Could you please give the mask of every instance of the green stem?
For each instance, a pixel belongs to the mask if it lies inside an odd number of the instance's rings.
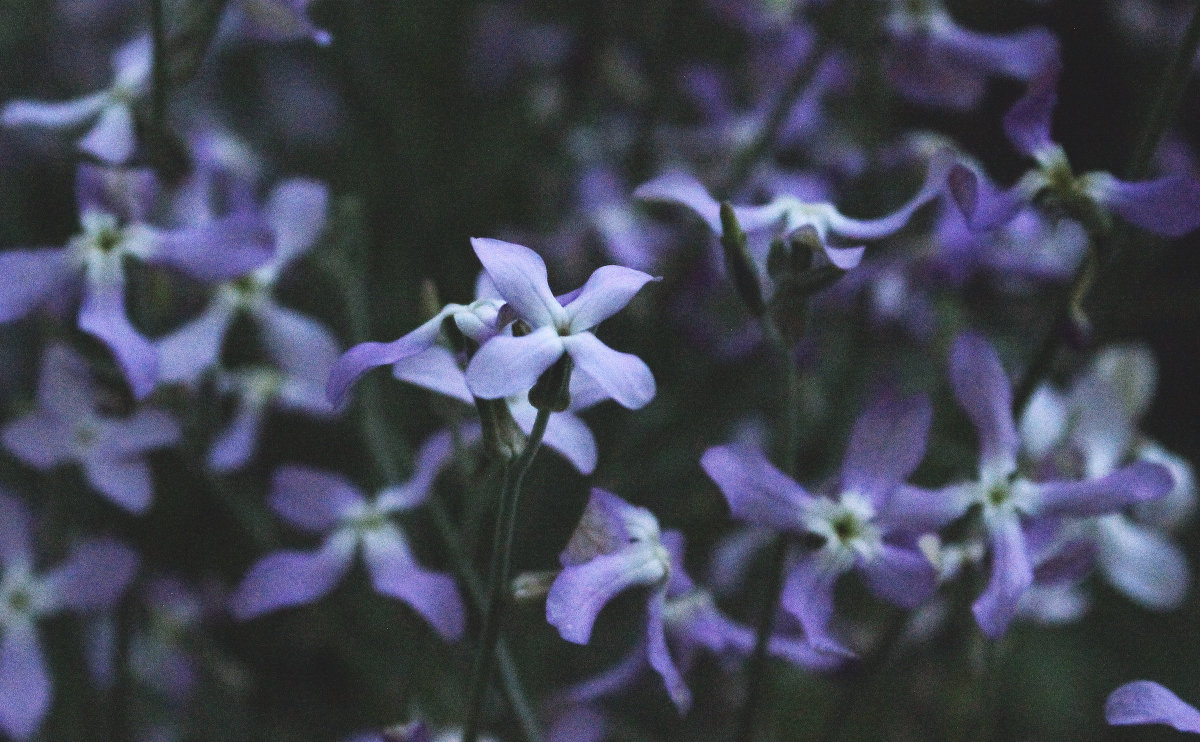
[[[500,635],[505,599],[510,579],[511,551],[521,486],[525,475],[542,442],[551,413],[550,408],[542,408],[538,412],[533,428],[521,453],[506,469],[501,491],[489,575],[487,605],[481,637],[474,664],[470,691],[467,721],[464,728],[462,742],[476,742],[478,736],[493,660]]]
[[[743,742],[751,742],[755,737],[755,729],[759,710],[764,704],[768,689],[767,676],[770,637],[773,633],[784,582],[784,575],[791,541],[788,534],[780,533],[774,542],[766,587],[756,625],[755,645],[747,666],[748,680],[747,699],[740,715],[737,739]],[[783,418],[781,422],[780,449],[777,455],[782,470],[790,477],[795,477],[799,415],[798,369],[793,353],[768,316],[763,316],[762,322],[765,333],[780,356],[785,368],[785,405]]]

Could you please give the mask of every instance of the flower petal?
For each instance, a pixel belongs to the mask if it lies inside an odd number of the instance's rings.
[[[124,281],[112,283],[101,283],[89,282],[84,291],[84,301],[79,313],[78,322],[79,328],[103,341],[110,349],[128,381],[134,397],[139,400],[147,396],[155,387],[158,376],[158,359],[156,347],[132,326],[126,313],[124,301]]]
[[[719,203],[715,200],[704,186],[691,175],[678,171],[671,171],[637,187],[634,191],[633,198],[645,201],[675,203],[691,209],[707,223],[712,232],[718,235],[722,234]]]
[[[932,406],[925,395],[900,399],[888,397],[876,398],[859,417],[854,426],[842,468],[842,489],[868,496],[878,509],[886,504],[886,497],[915,470],[924,456],[932,415]]]
[[[1100,203],[1132,224],[1160,236],[1175,238],[1183,236],[1200,227],[1200,181],[1185,175],[1172,175],[1154,180],[1134,183],[1125,182],[1105,173],[1093,173],[1089,190]]]
[[[136,458],[115,457],[100,449],[94,449],[82,460],[85,476],[90,485],[114,503],[135,514],[141,514],[147,511],[153,501],[153,483],[150,468],[144,460]]]
[[[1164,495],[1173,488],[1173,481],[1169,471],[1164,466],[1147,462],[1138,462],[1103,477],[1081,481],[1070,482],[1066,481],[1046,482],[1033,485],[1038,500],[1037,515],[1067,515],[1081,517],[1100,515],[1116,512],[1126,506],[1155,499]]]
[[[8,250],[0,252],[0,274],[6,278],[0,285],[0,323],[13,321],[29,314],[44,301],[63,291],[73,276],[66,249],[36,249],[32,250]]]
[[[225,335],[235,315],[235,306],[229,302],[216,300],[203,313],[178,329],[156,341],[160,362],[160,379],[165,383],[194,383],[207,370],[218,365]]]
[[[108,92],[100,92],[71,100],[50,102],[27,100],[16,100],[5,105],[0,111],[0,124],[7,127],[30,126],[53,128],[63,128],[79,126],[98,114],[110,100]]]
[[[859,566],[870,589],[878,596],[896,605],[909,609],[915,608],[927,600],[935,592],[937,581],[937,571],[921,552],[896,547],[889,544],[883,544],[880,552],[875,558],[860,561]]]
[[[1130,520],[1123,516],[1117,515],[1101,519],[1098,523],[1100,538],[1097,557],[1099,566],[1108,581],[1141,606],[1154,610],[1164,611],[1178,609],[1186,596],[1190,580],[1188,563],[1180,548],[1159,532]]]
[[[936,532],[964,514],[972,503],[976,486],[972,483],[964,485],[953,485],[934,490],[903,484],[893,490],[883,511],[877,520],[893,532],[900,531],[913,534]]]
[[[427,499],[438,476],[454,456],[454,437],[448,429],[432,434],[423,444],[417,454],[412,477],[403,484],[390,486],[381,491],[376,498],[376,506],[387,512],[406,510],[418,506]]]
[[[986,339],[973,333],[964,333],[955,341],[950,358],[950,375],[955,396],[976,429],[980,445],[980,471],[988,473],[985,479],[1007,476],[1015,470],[1019,439],[1011,411],[1012,401],[1012,389],[995,350]]]
[[[641,271],[614,265],[599,267],[593,272],[578,294],[565,308],[570,320],[570,332],[577,333],[591,329],[626,306],[636,293],[648,282],[660,280]]]
[[[960,163],[951,167],[947,179],[947,187],[964,218],[971,232],[985,232],[1008,225],[1030,201],[1036,183],[1020,181],[1007,190],[1000,189],[981,170]]]
[[[547,425],[544,437],[544,444],[563,455],[581,474],[589,475],[594,471],[598,457],[597,445],[591,430],[583,420],[568,411],[551,415]],[[521,415],[514,411],[513,416],[519,427],[527,434],[532,430],[536,409],[533,416]],[[530,406],[526,411],[534,409]]]
[[[254,454],[264,421],[266,412],[263,405],[244,399],[239,402],[231,423],[218,433],[209,451],[207,462],[208,467],[215,472],[227,473],[240,469],[250,461]]]
[[[454,352],[440,345],[433,345],[426,350],[399,360],[393,364],[393,375],[396,379],[417,385],[468,404],[473,404],[474,398],[467,386],[465,373],[459,366]]]
[[[266,349],[271,358],[288,374],[324,383],[342,353],[340,345],[328,328],[320,322],[305,315],[277,304],[273,301],[267,301],[257,309],[255,316],[260,323],[261,335]]]
[[[361,491],[340,475],[296,465],[286,465],[277,470],[272,478],[268,501],[272,509],[286,521],[298,528],[313,532],[323,532],[331,529],[346,512],[364,504],[365,499]]]
[[[115,607],[135,575],[140,561],[138,555],[123,543],[110,539],[89,539],[75,545],[61,564],[45,576],[45,583],[51,596],[49,610],[62,609],[84,611]]]
[[[1004,129],[1007,136],[1017,150],[1028,157],[1037,158],[1039,154],[1056,146],[1051,138],[1052,118],[1057,102],[1057,87],[1061,70],[1060,64],[1055,59],[1031,80],[1023,97],[1014,104],[1004,117]]]
[[[432,347],[441,331],[442,322],[449,313],[449,308],[444,308],[435,316],[400,338],[390,343],[367,342],[356,345],[343,354],[334,365],[327,384],[327,394],[331,402],[340,406],[344,401],[349,388],[367,371],[378,366],[394,364],[403,359],[418,354]]]
[[[328,593],[344,575],[351,565],[356,538],[349,532],[335,532],[317,552],[281,551],[273,552],[252,566],[231,598],[230,608],[235,620],[247,620],[283,608],[311,603]]]
[[[653,544],[658,542],[660,535],[657,519],[648,509],[630,504],[616,495],[600,488],[592,488],[589,499],[580,521],[560,556],[560,563],[565,567],[586,563],[599,555],[616,553],[632,544]]]
[[[985,590],[972,606],[973,613],[984,634],[993,640],[1003,635],[1017,611],[1021,597],[1033,582],[1033,569],[1027,551],[1025,539],[1020,522],[1014,513],[996,518],[989,523],[992,551],[992,569],[991,578]]]
[[[527,247],[490,238],[472,238],[472,247],[499,293],[516,312],[519,317],[537,328],[553,325],[565,316],[563,308],[550,289],[545,263],[537,253]]]
[[[628,409],[639,409],[649,403],[656,394],[655,380],[649,367],[636,355],[615,351],[589,332],[583,332],[562,338],[562,343],[579,369],[593,379],[614,400]]]
[[[273,264],[282,267],[309,250],[325,228],[329,197],[329,187],[322,182],[303,178],[294,178],[279,183],[272,191],[265,209],[266,220],[275,235],[276,249]]]
[[[750,523],[776,529],[800,532],[804,530],[803,511],[813,498],[805,489],[773,466],[756,448],[738,445],[710,447],[701,458],[701,466],[724,494],[734,518]]]
[[[235,279],[268,263],[274,255],[274,236],[263,217],[254,213],[243,212],[234,214],[200,225],[169,231],[153,231],[154,251],[145,258],[150,264],[167,265],[201,282],[214,282]]]
[[[892,235],[904,227],[916,211],[942,193],[949,174],[955,163],[954,154],[948,149],[940,149],[931,156],[922,186],[912,198],[893,212],[877,219],[865,220],[846,217],[835,209],[830,209],[827,217],[830,230],[840,236],[856,240],[876,240]]]
[[[44,411],[35,410],[5,425],[0,435],[4,447],[23,463],[40,470],[46,470],[72,460],[75,454],[73,437],[76,431],[72,423],[58,415]]]
[[[418,613],[447,641],[456,641],[462,637],[465,626],[465,612],[458,589],[453,578],[447,574],[425,570],[417,564],[397,530],[390,525],[381,529],[369,531],[363,537],[363,554],[373,584],[378,593],[402,600]]]
[[[52,695],[52,680],[46,665],[34,625],[30,622],[7,627],[0,637],[0,728],[17,740],[23,740],[31,738],[41,724],[50,708]]]
[[[853,653],[830,634],[829,626],[834,610],[834,587],[840,572],[830,565],[825,563],[819,553],[808,555],[794,562],[787,574],[781,598],[781,606],[800,622],[804,630],[806,640],[819,651],[851,657]]]
[[[112,102],[104,107],[94,125],[78,144],[80,149],[109,164],[119,165],[128,161],[133,154],[137,143],[133,113],[129,105],[122,102]]]
[[[649,661],[654,670],[661,676],[672,701],[681,715],[686,714],[691,707],[692,695],[683,678],[671,657],[666,641],[664,620],[665,604],[665,590],[660,589],[653,592],[649,599],[647,609],[647,653]]]
[[[636,544],[610,554],[601,554],[584,563],[567,566],[554,581],[547,596],[547,621],[558,629],[564,640],[578,644],[588,643],[594,622],[602,607],[619,593],[633,585],[651,585],[665,577],[666,569],[651,545]]]
[[[553,327],[543,327],[528,335],[519,337],[498,335],[482,345],[472,358],[466,371],[467,385],[474,395],[484,399],[502,398],[528,391],[543,373],[561,357],[564,351],[564,340]]]
[[[1184,732],[1200,733],[1200,711],[1180,699],[1172,692],[1158,683],[1143,680],[1129,683],[1113,691],[1106,701],[1105,718],[1110,725],[1164,724]]]

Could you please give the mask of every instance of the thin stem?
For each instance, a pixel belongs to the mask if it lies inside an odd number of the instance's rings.
[[[156,134],[160,134],[166,130],[166,114],[168,94],[168,71],[166,45],[167,46],[164,0],[150,0],[152,42],[153,46],[152,75],[151,110],[152,127]]]
[[[773,633],[784,583],[784,575],[791,541],[787,533],[782,533],[776,537],[769,566],[768,580],[756,624],[755,645],[747,666],[748,680],[747,700],[741,712],[737,738],[743,742],[751,742],[755,737],[755,728],[760,708],[764,705],[768,687],[767,676],[770,637]],[[784,414],[781,422],[780,449],[777,455],[783,471],[790,477],[795,477],[799,415],[798,370],[794,355],[781,335],[768,316],[764,316],[762,322],[765,333],[780,356],[785,366],[785,401]]]
[[[488,600],[481,637],[475,660],[470,691],[467,721],[464,728],[462,742],[476,742],[492,668],[492,663],[499,638],[511,567],[511,551],[521,487],[525,476],[542,442],[551,413],[550,408],[543,408],[538,411],[533,428],[521,453],[506,469],[501,491],[489,573]]]
[[[1176,54],[1162,78],[1153,104],[1133,152],[1126,174],[1129,179],[1142,179],[1149,171],[1150,163],[1168,124],[1173,118],[1181,102],[1191,71],[1192,62],[1200,45],[1200,5],[1198,3]]]

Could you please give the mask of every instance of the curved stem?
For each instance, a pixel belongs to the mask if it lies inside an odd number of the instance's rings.
[[[538,411],[533,428],[521,453],[506,469],[501,490],[490,565],[486,613],[475,660],[470,689],[468,715],[461,742],[476,742],[490,678],[493,660],[500,632],[511,567],[511,551],[521,487],[526,473],[541,444],[551,413],[548,407]]]

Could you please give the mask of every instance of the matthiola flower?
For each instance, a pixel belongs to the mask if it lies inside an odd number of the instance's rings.
[[[192,383],[219,361],[223,340],[235,318],[241,313],[251,317],[259,329],[265,349],[274,361],[286,369],[302,369],[310,378],[327,377],[339,354],[339,343],[325,326],[305,315],[281,305],[275,298],[275,290],[281,276],[288,266],[311,249],[325,228],[329,189],[321,182],[295,177],[274,186],[261,217],[275,237],[275,256],[252,271],[247,270],[218,285],[209,306],[197,317],[158,341],[162,379],[167,382]]]
[[[747,523],[800,534],[812,534],[825,540],[821,547],[792,560],[785,585],[782,606],[802,624],[808,641],[821,651],[844,654],[848,651],[830,634],[835,582],[842,573],[857,569],[871,590],[888,601],[912,609],[932,595],[937,579],[932,563],[910,543],[915,532],[908,513],[896,506],[896,493],[923,457],[932,413],[927,398],[892,399],[880,397],[862,414],[853,429],[835,496],[815,496],[770,464],[757,449],[746,446],[717,446],[706,451],[700,463],[726,497],[734,517]]]
[[[808,202],[788,194],[779,194],[763,206],[734,206],[734,213],[741,228],[747,235],[752,255],[761,268],[766,265],[768,247],[773,239],[787,237],[805,229],[813,230],[828,262],[845,271],[859,264],[865,247],[836,247],[833,242],[876,240],[893,235],[905,226],[916,211],[938,195],[943,187],[951,162],[949,150],[937,152],[930,162],[924,183],[916,195],[891,214],[870,221],[846,217],[831,202]],[[672,171],[639,186],[633,195],[643,200],[675,203],[689,208],[702,218],[718,237],[723,233],[719,203],[698,180],[684,172]]]
[[[1024,96],[1009,111],[1003,120],[1006,135],[1017,151],[1037,162],[1037,167],[1029,171],[1007,190],[998,189],[979,169],[965,164],[955,165],[948,178],[949,188],[972,229],[983,231],[1006,224],[1024,206],[1038,199],[1058,207],[1093,231],[1108,229],[1112,213],[1143,229],[1165,237],[1179,237],[1200,227],[1200,181],[1184,175],[1170,175],[1158,179],[1133,183],[1123,181],[1108,172],[1090,172],[1075,176],[1063,147],[1051,139],[1052,116],[1056,103],[1060,67],[1053,63],[1032,80]]]
[[[61,129],[82,129],[89,126],[87,133],[79,142],[79,148],[103,161],[114,164],[124,164],[132,155],[136,146],[136,139],[133,106],[149,89],[152,55],[152,45],[149,36],[140,36],[120,47],[113,56],[114,79],[110,88],[65,102],[49,102],[22,100],[9,102],[0,112],[0,124],[10,127],[25,126]]]
[[[377,366],[397,364],[437,347],[439,339],[443,337],[444,322],[453,321],[457,332],[474,343],[481,344],[498,334],[497,318],[504,301],[496,292],[494,286],[481,276],[476,292],[477,298],[469,304],[448,303],[434,316],[402,337],[390,343],[369,342],[357,344],[338,359],[328,379],[327,395],[334,404],[343,404],[348,390],[364,373]],[[452,377],[446,389],[432,387],[438,380],[438,373],[430,374],[429,383],[421,384],[454,397],[459,390]],[[431,356],[431,362],[436,363],[441,359]]]
[[[676,666],[686,672],[702,650],[722,658],[748,656],[753,650],[756,639],[753,629],[730,619],[721,612],[709,591],[693,582],[684,569],[683,560],[684,538],[678,531],[666,531],[660,535],[659,542],[668,555],[668,573],[662,595],[652,594],[648,611],[649,624],[647,635],[629,655],[601,674],[571,686],[562,695],[573,704],[586,703],[629,688],[650,666],[664,678],[673,701],[682,714],[690,707],[691,696]],[[809,669],[827,669],[838,663],[839,658],[819,651],[806,641],[778,634],[768,643],[772,654]],[[649,513],[639,508],[634,508],[600,490],[594,490],[593,503],[598,496],[613,498],[603,505],[590,503],[576,536],[583,532],[588,539],[600,528],[621,528],[608,523],[596,526],[596,513],[608,510],[602,517],[635,519]],[[603,582],[603,567],[583,576],[583,580]],[[612,595],[604,596],[609,586],[593,584],[598,597],[606,602]],[[665,636],[665,645],[658,644],[656,637],[659,630]],[[624,556],[631,565],[639,558],[630,553]],[[664,603],[660,609],[654,603],[661,599]]]
[[[995,351],[980,335],[964,334],[954,344],[950,360],[950,374],[955,396],[976,428],[980,445],[979,475],[976,481],[953,485],[942,490],[942,507],[927,507],[929,495],[910,487],[903,503],[934,523],[947,523],[972,505],[980,506],[992,553],[991,578],[986,589],[973,606],[973,612],[984,633],[994,638],[1003,634],[1017,610],[1020,599],[1035,578],[1028,534],[1043,519],[1057,519],[1061,522],[1118,512],[1124,507],[1164,496],[1173,485],[1167,468],[1141,461],[1100,477],[1078,481],[1052,480],[1035,482],[1018,474],[1019,438],[1011,410],[1013,392]]]
[[[106,344],[121,367],[136,398],[143,398],[153,390],[158,378],[159,356],[152,342],[143,336],[131,323],[125,308],[125,261],[131,258],[153,265],[168,267],[202,281],[216,281],[241,275],[264,263],[270,256],[272,236],[260,219],[252,214],[239,213],[199,226],[165,230],[146,223],[157,184],[152,172],[143,170],[111,170],[84,164],[77,171],[76,192],[82,229],[64,248],[19,249],[0,252],[0,274],[13,277],[0,285],[0,322],[16,320],[42,305],[69,306],[79,295],[78,327]]]
[[[24,504],[12,496],[0,494],[0,616],[0,729],[15,739],[24,740],[34,735],[52,705],[53,683],[38,636],[37,622],[64,611],[85,612],[114,607],[136,572],[138,561],[136,554],[124,545],[109,539],[87,539],[76,544],[61,563],[47,572],[35,572],[31,516]]]
[[[1111,725],[1131,725],[1162,724],[1170,726],[1179,731],[1200,734],[1200,711],[1183,701],[1170,690],[1155,682],[1143,680],[1132,682],[1122,686],[1112,692],[1106,702],[1105,711],[1106,720]]]
[[[986,34],[966,29],[955,22],[939,0],[893,0],[886,21],[886,30],[890,43],[885,62],[888,76],[901,94],[918,102],[961,109],[971,109],[982,99],[988,78],[994,76],[1017,80],[1028,80],[1059,58],[1058,43],[1051,31],[1041,27],[1004,34]]]
[[[320,418],[329,418],[336,413],[324,393],[325,369],[318,366],[288,370],[262,366],[220,371],[216,378],[218,391],[236,398],[234,415],[228,426],[216,438],[210,451],[208,464],[213,470],[226,472],[241,468],[252,459],[269,408],[297,412]]]
[[[1178,607],[1186,595],[1190,571],[1182,551],[1165,533],[1173,521],[1156,523],[1153,517],[1145,519],[1141,510],[1174,499],[1178,504],[1173,508],[1183,516],[1190,511],[1195,499],[1189,465],[1181,460],[1171,467],[1171,458],[1151,443],[1148,448],[1135,427],[1153,394],[1154,361],[1148,350],[1138,346],[1115,346],[1102,350],[1065,395],[1045,385],[1035,393],[1019,425],[1024,449],[1044,472],[1069,475],[1081,473],[1090,479],[1108,475],[1131,459],[1168,465],[1175,486],[1157,502],[1140,505],[1130,513],[1114,513],[1074,523],[1069,535],[1094,542],[1099,570],[1111,584],[1147,609],[1168,610]]]
[[[51,345],[45,350],[37,390],[37,408],[4,427],[0,435],[5,447],[19,459],[34,468],[45,470],[67,463],[78,463],[89,484],[114,503],[132,512],[142,513],[150,506],[153,495],[153,479],[146,457],[150,451],[171,446],[179,441],[181,432],[176,420],[165,411],[140,406],[131,416],[119,417],[106,413],[98,402],[96,389],[86,360],[64,345]]]
[[[230,601],[234,616],[243,621],[281,608],[312,603],[329,592],[350,568],[360,545],[368,573],[376,592],[406,602],[444,638],[452,641],[462,635],[465,620],[462,603],[453,579],[444,573],[429,571],[419,565],[402,531],[391,521],[392,514],[418,506],[429,496],[434,480],[451,455],[453,444],[448,433],[439,433],[427,441],[419,452],[413,477],[406,483],[385,488],[372,500],[338,475],[292,465],[278,469],[271,484],[270,506],[294,527],[326,537],[316,552],[276,551],[252,566]]]
[[[595,271],[582,288],[559,299],[550,291],[546,267],[540,256],[528,248],[494,239],[474,238],[471,243],[492,282],[514,316],[529,326],[528,334],[497,335],[481,345],[467,368],[467,384],[474,395],[484,399],[508,397],[531,389],[541,375],[565,355],[569,355],[576,369],[590,377],[610,397],[626,408],[637,409],[649,403],[655,393],[654,377],[646,364],[634,355],[614,351],[597,338],[590,330],[625,306],[646,283],[656,279],[640,271],[619,266],[604,266]]]

